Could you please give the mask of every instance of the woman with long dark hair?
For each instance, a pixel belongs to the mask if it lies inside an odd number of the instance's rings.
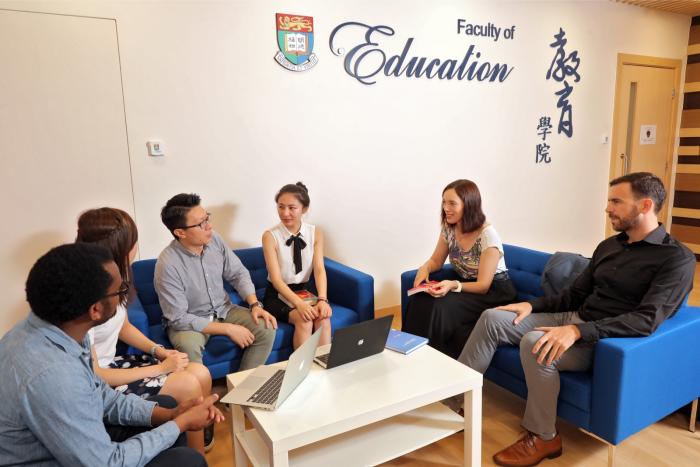
[[[159,394],[168,394],[180,402],[210,394],[211,389],[211,377],[207,368],[201,364],[189,363],[187,355],[172,349],[167,349],[151,340],[129,322],[126,309],[130,294],[120,295],[120,303],[114,317],[89,331],[95,373],[118,391],[146,398]],[[138,233],[135,223],[128,213],[116,208],[103,207],[86,211],[79,218],[76,242],[97,244],[106,247],[111,253],[119,269],[123,283],[129,287],[132,283],[131,265],[137,250]],[[205,446],[202,432],[188,432],[188,445],[203,452]],[[115,355],[118,340],[144,352],[142,355]]]
[[[407,332],[428,338],[431,346],[454,358],[458,357],[468,337],[482,312],[486,309],[513,302],[517,291],[508,276],[501,239],[493,226],[487,222],[481,207],[481,197],[477,185],[470,180],[461,179],[448,184],[442,192],[441,232],[433,254],[418,270],[414,282],[414,287],[428,281],[430,272],[440,271],[447,257],[460,279],[456,280],[444,280],[427,288],[426,292],[410,296],[402,329]]]

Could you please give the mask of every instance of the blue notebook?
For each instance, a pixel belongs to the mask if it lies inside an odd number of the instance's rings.
[[[388,349],[404,354],[408,354],[428,343],[429,339],[393,329],[391,329],[385,346]]]

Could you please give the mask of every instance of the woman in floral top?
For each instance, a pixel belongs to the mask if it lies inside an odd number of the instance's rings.
[[[433,255],[418,269],[413,287],[429,280],[429,273],[441,270],[447,256],[460,280],[444,280],[429,287],[426,292],[412,295],[409,299],[403,326],[404,331],[428,338],[431,346],[452,357],[457,358],[481,313],[486,309],[512,302],[516,297],[516,290],[508,276],[501,239],[494,227],[487,222],[481,207],[481,197],[477,185],[468,180],[459,179],[446,186],[442,194],[442,228]]]

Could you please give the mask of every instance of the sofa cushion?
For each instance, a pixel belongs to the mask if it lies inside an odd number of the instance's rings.
[[[545,266],[551,255],[547,253],[516,246],[504,244],[505,261],[510,276],[517,290],[517,297],[520,302],[544,295],[540,284],[541,276]]]
[[[265,288],[267,284],[267,271],[262,248],[258,247],[239,249],[234,251],[243,264],[249,271],[256,290]]]
[[[133,270],[134,286],[138,293],[139,299],[144,306],[158,303],[158,298],[154,287],[153,280],[155,269],[156,259],[149,259],[137,261],[132,265]]]
[[[162,311],[160,306],[158,302],[154,303],[148,304],[143,303],[143,308],[148,318],[149,327],[158,326],[162,326]],[[142,296],[139,292],[139,298]]]

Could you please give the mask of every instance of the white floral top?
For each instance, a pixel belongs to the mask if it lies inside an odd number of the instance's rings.
[[[448,244],[448,256],[450,262],[461,278],[468,280],[477,278],[481,254],[486,249],[492,247],[497,248],[500,253],[500,257],[495,274],[507,271],[504,256],[503,246],[500,237],[494,227],[490,225],[483,229],[480,234],[476,239],[474,245],[467,251],[462,250],[456,238],[454,227],[443,225],[441,234]]]

